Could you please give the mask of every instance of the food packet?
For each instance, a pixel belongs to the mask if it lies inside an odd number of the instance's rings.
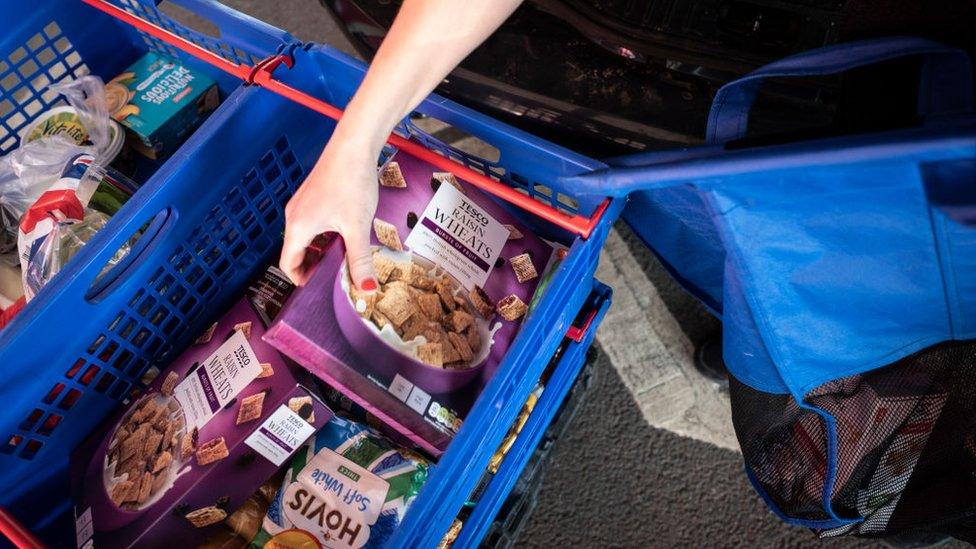
[[[47,118],[39,117],[40,124],[35,124],[24,137],[22,141],[32,141],[36,139],[44,139],[52,135],[67,135],[79,146],[84,147],[106,164],[111,162],[113,154],[116,127],[109,114],[105,91],[105,85],[100,77],[88,75],[77,79],[52,85],[48,89],[62,95],[76,114],[83,128],[74,128],[59,117]]]
[[[21,221],[18,234],[18,246],[26,300],[32,299],[109,220],[109,215],[116,212],[127,196],[119,190],[121,185],[94,162],[94,157],[86,152],[69,159],[59,179],[30,206]],[[130,250],[128,242],[120,248],[105,267],[109,268],[119,262]]]
[[[429,464],[421,456],[401,448],[371,428],[339,416],[335,416],[294,455],[281,486],[264,519],[260,530],[252,540],[251,547],[280,549],[318,546],[329,549],[383,547],[392,536],[407,510],[427,478]]]
[[[52,85],[49,89],[62,95],[71,107],[57,107],[52,110],[72,110],[69,121],[63,116],[47,116],[43,113],[24,131],[19,148],[0,158],[0,261],[15,266],[19,261],[17,255],[18,227],[24,214],[59,177],[67,161],[81,153],[89,153],[105,166],[112,160],[122,135],[121,130],[109,116],[106,104],[105,89],[100,77],[86,76],[69,82]],[[105,202],[118,201],[118,195],[110,192]],[[128,195],[135,191],[134,185],[128,185]],[[95,204],[103,202],[100,195]],[[114,212],[101,210],[110,215]]]
[[[59,176],[66,162],[81,149],[60,135],[27,143],[0,159],[0,259],[9,265],[16,265],[19,261],[17,254],[17,237],[20,221],[26,211]]]
[[[262,521],[271,503],[275,498],[286,470],[281,470],[263,484],[245,503],[224,520],[222,529],[210,536],[205,542],[200,545],[198,549],[242,549],[248,546],[250,541],[261,528]]]

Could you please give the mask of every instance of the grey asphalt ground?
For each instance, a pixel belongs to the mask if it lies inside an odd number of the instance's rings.
[[[538,503],[518,543],[527,547],[727,547],[872,547],[869,543],[855,544],[847,540],[823,544],[806,530],[785,526],[771,515],[751,488],[743,472],[739,454],[647,425],[604,353],[597,358],[597,382],[566,436],[559,441],[543,482]]]
[[[850,539],[821,542],[806,530],[784,525],[770,513],[745,479],[739,453],[651,426],[606,354],[600,353],[596,362],[597,382],[564,439],[558,442],[543,481],[538,502],[517,545],[529,547],[771,547],[870,547],[879,545]],[[227,5],[290,31],[301,40],[328,43],[344,51],[354,53],[346,39],[316,0],[223,0]],[[625,226],[617,230],[690,342],[696,345],[718,330],[718,323],[676,287],[658,263]]]

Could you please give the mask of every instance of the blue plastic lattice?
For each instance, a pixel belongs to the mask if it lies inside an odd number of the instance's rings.
[[[165,362],[184,340],[225,282],[263,260],[275,246],[282,227],[284,204],[304,178],[304,172],[290,149],[287,138],[282,135],[237,185],[233,186],[192,233],[186,243],[178,248],[156,270],[145,285],[133,294],[111,322],[94,340],[21,423],[16,431],[8,435],[0,452],[31,460],[59,425],[63,416],[86,391],[96,391],[119,401],[142,388],[141,378],[152,364]]]
[[[216,54],[238,64],[252,65],[257,63],[264,55],[246,51],[242,48],[233,46],[225,41],[194,30],[178,22],[162,11],[154,0],[111,0],[115,5],[140,18],[150,22]],[[155,51],[175,57],[179,56],[179,51],[166,43],[141,31],[137,31],[148,46]]]
[[[55,21],[49,21],[43,28],[27,37],[0,60],[0,131],[0,155],[10,152],[18,145],[19,133],[39,114],[60,103],[60,96],[47,88],[51,85],[66,79],[74,79],[89,73],[89,69],[72,42],[62,31],[61,26]]]

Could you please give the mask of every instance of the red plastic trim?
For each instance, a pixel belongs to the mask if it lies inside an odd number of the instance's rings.
[[[299,104],[335,120],[340,119],[344,111],[274,79],[271,72],[283,63],[292,67],[292,59],[282,55],[271,56],[252,67],[231,62],[175,34],[127,12],[111,4],[106,0],[80,0],[87,4],[226,72],[250,84],[258,85]],[[609,204],[609,199],[605,200],[589,218],[578,215],[571,215],[518,192],[514,189],[484,174],[477,172],[405,138],[392,133],[388,139],[388,143],[413,155],[472,184],[549,222],[588,239]]]
[[[4,508],[0,506],[0,531],[13,545],[19,549],[43,549],[45,546],[11,514]]]
[[[177,35],[153,24],[111,4],[106,0],[80,0],[85,3],[142,31],[180,50],[239,78],[245,81],[250,71],[250,67],[236,64]]]
[[[595,318],[599,310],[598,306],[589,312],[582,326],[570,326],[566,333],[566,337],[577,343],[581,343]]]
[[[276,55],[264,59],[252,68],[245,79],[245,84],[250,85],[255,84],[260,85],[270,79],[273,72],[279,65],[284,64],[289,68],[294,67],[294,62],[293,58],[287,55]]]

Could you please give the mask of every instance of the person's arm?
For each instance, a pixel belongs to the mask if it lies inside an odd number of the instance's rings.
[[[286,227],[280,267],[296,284],[304,285],[309,274],[304,270],[305,249],[316,235],[326,232],[339,232],[344,240],[351,277],[357,287],[370,291],[377,288],[368,239],[377,204],[376,161],[387,137],[398,122],[411,112],[457,64],[490,35],[515,9],[522,0],[405,0],[362,83],[350,102],[316,165],[286,207]]]

